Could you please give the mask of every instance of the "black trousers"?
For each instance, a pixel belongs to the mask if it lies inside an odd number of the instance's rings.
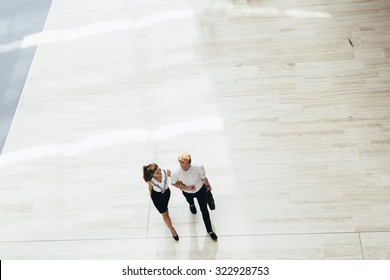
[[[212,228],[211,223],[209,212],[207,206],[206,186],[204,184],[201,189],[198,192],[194,193],[190,193],[182,192],[187,202],[191,205],[195,205],[194,202],[194,198],[196,198],[198,202],[200,209],[202,213],[202,216],[207,232],[213,232]]]

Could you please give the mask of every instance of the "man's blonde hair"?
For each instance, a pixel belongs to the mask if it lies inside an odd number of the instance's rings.
[[[187,163],[191,163],[191,155],[188,153],[183,153],[179,154],[178,158],[179,162]]]

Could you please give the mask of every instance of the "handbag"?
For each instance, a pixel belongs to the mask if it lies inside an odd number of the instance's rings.
[[[209,205],[210,210],[215,210],[215,203],[214,198],[211,191],[206,191],[207,201],[208,207]]]

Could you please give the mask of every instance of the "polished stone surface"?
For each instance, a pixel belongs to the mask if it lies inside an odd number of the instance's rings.
[[[0,3],[0,155],[8,135],[17,106],[36,50],[36,45],[26,48],[22,47],[23,38],[27,37],[31,34],[42,32],[52,1],[53,0],[38,0],[34,1],[24,0],[2,0]]]
[[[297,1],[125,0],[98,1],[54,0],[43,33],[29,38],[26,44],[39,46],[0,162],[0,259],[389,259],[390,206],[390,3],[385,0],[361,1]],[[175,169],[177,153],[190,152],[194,160],[204,163],[216,200],[216,210],[209,213],[219,239],[215,243],[207,235],[200,214],[192,215],[181,193],[173,188],[169,208],[174,225],[180,236],[180,242],[174,241],[148,196],[147,187],[142,178],[142,165],[154,161],[166,168]]]

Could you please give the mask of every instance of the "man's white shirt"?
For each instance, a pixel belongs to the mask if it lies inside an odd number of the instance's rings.
[[[191,164],[190,168],[186,171],[185,171],[180,167],[179,167],[175,170],[172,172],[170,180],[171,180],[171,184],[175,184],[177,181],[181,181],[184,185],[189,186],[193,185],[195,186],[195,190],[183,190],[184,192],[191,193],[195,193],[200,190],[200,189],[203,185],[203,183],[202,179],[206,179],[206,175],[205,170],[203,165],[195,163],[191,163]]]

